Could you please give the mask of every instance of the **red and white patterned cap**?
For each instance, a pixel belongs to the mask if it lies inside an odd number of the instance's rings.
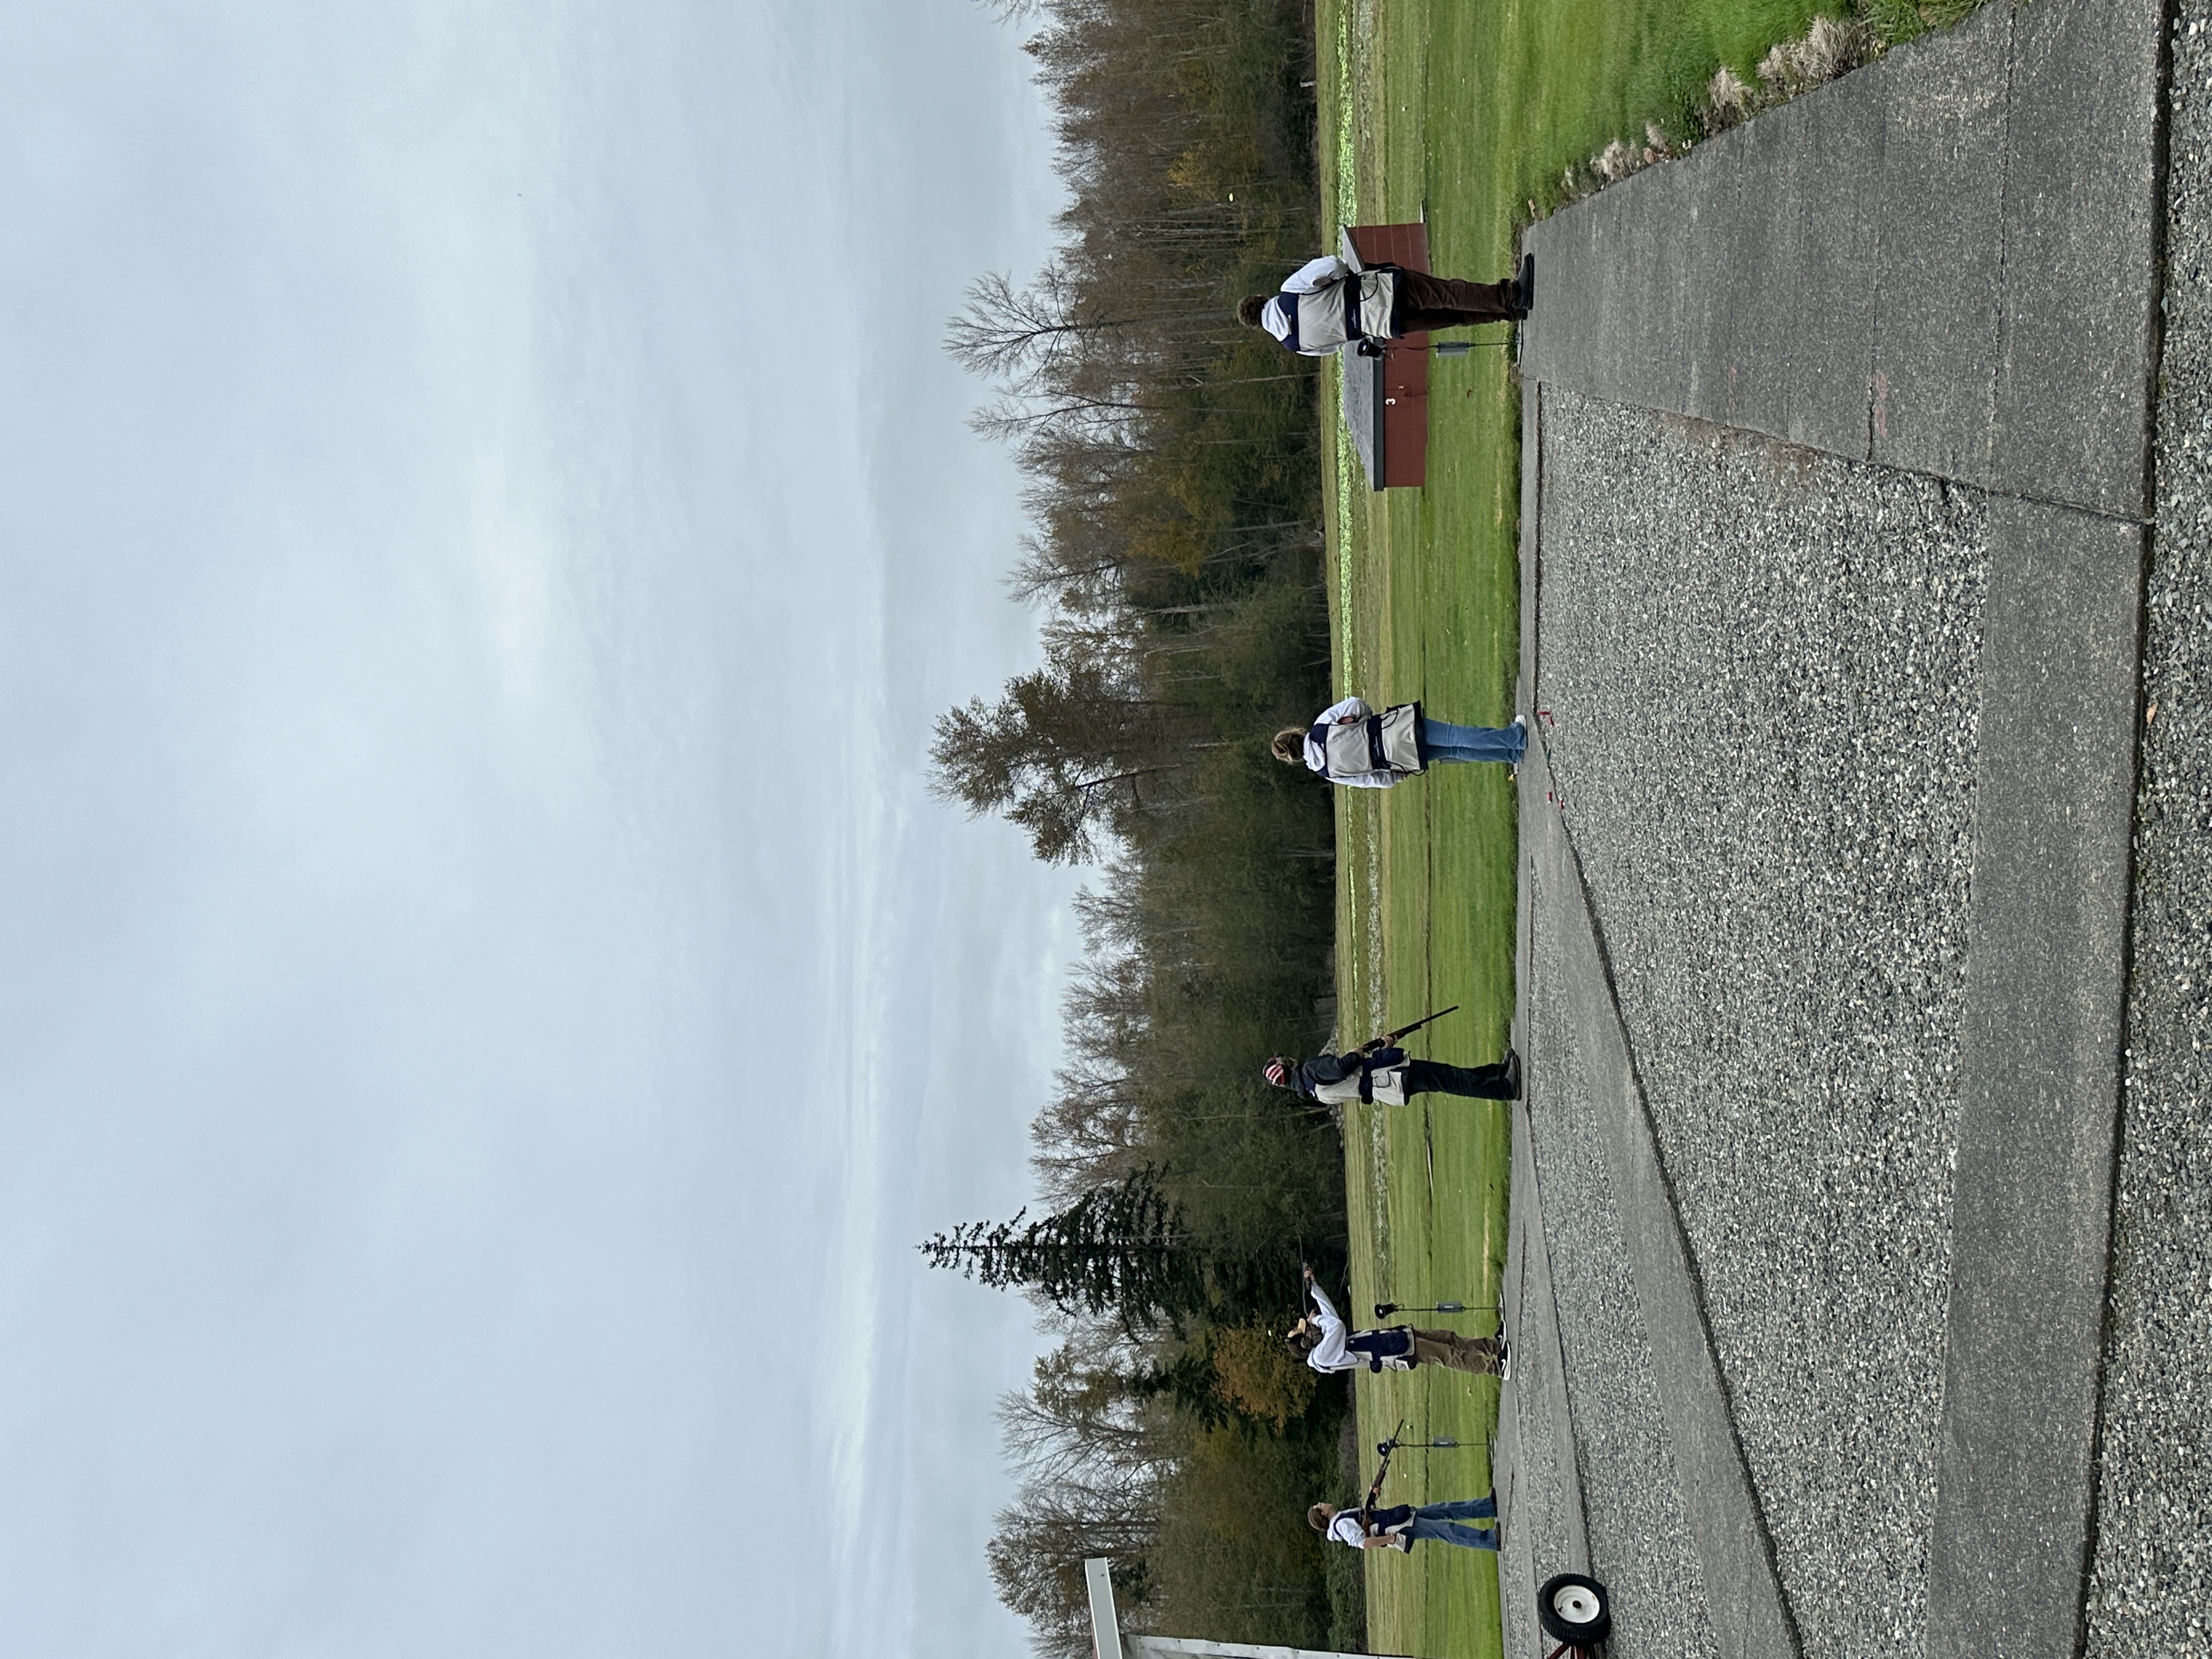
[[[1287,1087],[1289,1074],[1285,1061],[1279,1056],[1269,1060],[1262,1070],[1267,1081],[1278,1087]]]

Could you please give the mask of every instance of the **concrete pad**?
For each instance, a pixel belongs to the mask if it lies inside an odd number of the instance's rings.
[[[1704,337],[1711,317],[1707,307],[1710,263],[1701,242],[1701,226],[1728,216],[1712,198],[1730,193],[1718,181],[1656,167],[1627,182],[1639,188],[1624,193],[1607,244],[1617,251],[1633,234],[1638,252],[1634,261],[1613,260],[1615,291],[1609,304],[1617,325],[1617,351],[1633,353],[1638,401],[1668,407],[1692,407],[1698,400],[1700,359],[1696,351],[1643,351],[1627,343],[1656,337],[1686,343]]]
[[[1544,1644],[1535,1617],[1534,1591],[1542,1580],[1559,1570],[1589,1571],[1589,1550],[1555,1300],[1533,1157],[1533,1132],[1523,1101],[1513,1105],[1507,1254],[1501,1293],[1501,1328],[1514,1345],[1514,1376],[1503,1389],[1492,1471],[1501,1522],[1498,1569],[1504,1632],[1509,1650],[1526,1650]],[[1542,395],[1539,382],[1522,384],[1519,554],[1521,568],[1522,675],[1516,702],[1527,714],[1528,689],[1534,684],[1540,564],[1537,556],[1540,521]],[[1516,888],[1516,1004],[1510,1042],[1526,1054],[1531,1025],[1528,998],[1534,884],[1524,871]]]
[[[1896,51],[1845,87],[1879,103],[1884,116],[1876,295],[1870,454],[1877,461],[1985,485],[1992,476],[1990,447],[2004,274],[2003,177],[2014,10],[1994,3],[1926,47]]]
[[[1878,100],[1857,95],[1845,84],[1827,87],[1791,102],[1763,122],[1775,132],[1776,162],[1766,185],[1777,208],[1776,234],[1791,239],[1781,267],[1788,272],[1784,315],[1765,325],[1783,366],[1785,412],[1779,427],[1757,426],[1797,443],[1862,459],[1869,452],[1876,284],[1868,277],[1881,266],[1879,228],[1885,121]]]
[[[1520,649],[1516,711],[1534,720],[1534,712],[1528,699],[1538,679],[1540,605],[1540,561],[1537,556],[1541,511],[1542,471],[1542,389],[1540,382],[1524,380],[1522,385],[1522,435],[1517,550],[1520,583]]]
[[[1690,396],[1693,353],[1650,348],[1653,340],[1681,343],[1702,299],[1698,286],[1707,276],[1695,243],[1699,208],[1689,179],[1662,167],[1645,172],[1532,228],[1523,246],[1538,258],[1535,310],[1522,328],[1523,377],[1575,385],[1601,378],[1626,400],[1662,408],[1680,408]],[[1634,259],[1618,258],[1624,239],[1634,239]]]
[[[1590,1572],[1590,1559],[1581,1480],[1567,1390],[1564,1353],[1527,1112],[1518,1103],[1514,1109],[1510,1224],[1504,1291],[1504,1324],[1513,1346],[1513,1376],[1504,1388],[1493,1471],[1502,1528],[1498,1570],[1509,1650],[1526,1650],[1547,1645],[1535,1615],[1534,1590],[1542,1581],[1560,1571]]]
[[[2021,9],[2014,27],[2006,179],[2004,320],[1996,414],[1998,487],[2077,502],[2113,514],[2141,517],[2146,499],[2160,198],[2156,188],[2160,18],[2160,0],[2073,0]]]
[[[1637,177],[1641,185],[1639,213],[1662,222],[1646,239],[1651,281],[1662,278],[1680,287],[1670,299],[1647,290],[1640,298],[1653,327],[1665,330],[1680,344],[1677,351],[1656,354],[1640,370],[1656,384],[1680,375],[1680,404],[1692,410],[1705,407],[1726,388],[1714,337],[1729,322],[1714,248],[1735,234],[1741,177],[1733,168],[1693,173],[1679,169],[1655,167]]]
[[[1723,1659],[1770,1659],[1802,1651],[1796,1627],[1781,1589],[1759,1500],[1735,1430],[1698,1291],[1695,1265],[1679,1219],[1614,998],[1609,967],[1563,818],[1547,806],[1523,812],[1523,833],[1530,873],[1561,943],[1553,989],[1570,1010],[1587,1105],[1600,1139],[1620,1225],[1625,1236],[1680,1493],[1696,1551],[1712,1634]],[[1538,763],[1522,768],[1524,789],[1545,778],[1539,737],[1530,745]]]
[[[1797,305],[1790,267],[1797,204],[1778,193],[1776,176],[1786,161],[1782,129],[1754,123],[1724,139],[1735,153],[1731,165],[1712,168],[1711,188],[1698,191],[1698,239],[1703,255],[1697,280],[1702,305],[1695,325],[1684,335],[1697,379],[1690,401],[1700,418],[1764,430],[1782,425],[1787,419],[1787,385],[1781,377],[1763,373],[1754,355],[1785,341]]]
[[[1528,376],[1622,404],[1677,413],[1989,489],[2136,517],[2142,511],[2157,294],[2159,6],[2156,0],[1996,0],[1955,28],[1894,50],[1875,64],[1566,209],[1528,231],[1544,289],[1524,333]]]
[[[1944,1405],[1929,1567],[1928,1650],[1932,1659],[2002,1652],[2011,1659],[2063,1659],[2078,1651],[2093,1485],[2104,1303],[2110,1261],[2112,1180],[2118,1122],[2143,538],[2141,527],[2032,502],[1992,502],[1990,590],[1984,617],[1974,873],[1970,909]]]
[[[1519,368],[1524,380],[1577,384],[1591,372],[1589,356],[1592,341],[1605,330],[1605,283],[1608,264],[1600,253],[1600,231],[1612,212],[1601,208],[1602,196],[1586,204],[1590,211],[1556,215],[1529,228],[1522,248],[1537,258],[1534,309],[1519,330]],[[1552,327],[1549,321],[1554,314],[1573,320],[1573,326]]]
[[[1868,437],[1882,120],[1878,101],[1830,87],[1802,98],[1717,140],[1705,165],[1738,181],[1732,200],[1715,191],[1703,234],[1711,319],[1692,347],[1716,365],[1692,415],[1715,422],[1863,457]]]
[[[1692,416],[1847,454],[1985,483],[1997,368],[2005,139],[2012,8],[1996,3],[1954,30],[1893,52],[1881,62],[1560,211],[1528,233],[1546,289],[1524,332],[1525,374],[1613,401]]]
[[[1501,1327],[1513,1345],[1514,1374],[1501,1393],[1498,1434],[1492,1463],[1502,1527],[1498,1563],[1501,1610],[1509,1651],[1549,1646],[1535,1618],[1534,1590],[1558,1571],[1590,1571],[1590,1555],[1558,1310],[1534,1155],[1534,1134],[1525,1099],[1513,1104],[1507,1258],[1501,1292]],[[1524,686],[1534,683],[1541,465],[1541,388],[1533,383],[1524,388],[1521,540]],[[1527,1054],[1532,1026],[1528,998],[1537,886],[1524,859],[1516,895],[1515,1048]],[[1521,811],[1526,814],[1530,795],[1522,793]]]
[[[1733,1413],[1807,1650],[1862,1659],[1915,1645],[1925,1627],[1926,1536],[1934,1502],[1948,1277],[1955,1075],[1974,835],[1974,746],[1988,507],[1982,492],[1545,388],[1543,702],[1559,718],[1542,735],[1608,950],[1639,1078],[1695,1260]]]
[[[2160,9],[2140,0],[1999,0],[1963,25],[1570,210],[1530,231],[1545,291],[1524,337],[1524,703],[1560,695],[1538,680],[1540,490],[1561,501],[1560,448],[1586,402],[1551,390],[1710,421],[1973,487],[1938,495],[1986,517],[1989,581],[1979,621],[1928,641],[1942,659],[1954,640],[1972,654],[1978,733],[1950,775],[1973,780],[1971,861],[1961,798],[1946,963],[1958,1062],[1911,1068],[1954,1101],[1930,1146],[1955,1149],[1941,1278],[1924,1280],[1925,1403],[1919,1474],[1866,1493],[1916,1523],[1886,1640],[1923,1620],[1929,1655],[2071,1656],[2081,1643],[2119,1106],[2148,408],[2157,341]],[[1527,1127],[1559,1342],[1590,1498],[1586,1534],[1601,1577],[1624,1553],[1619,1468],[1643,1458],[1680,1486],[1695,1553],[1666,1569],[1699,1583],[1691,1627],[1709,1624],[1724,1652],[1793,1652],[1799,1640],[1762,1517],[1811,1515],[1796,1463],[1754,1487],[1704,1310],[1705,1291],[1680,1216],[1701,1216],[1694,1165],[1678,1208],[1572,840],[1540,794],[1547,773],[1540,732],[1522,773],[1524,879],[1551,938],[1530,1070],[1548,1090]],[[1810,1640],[1826,1641],[1839,1601],[1793,1575]],[[1909,683],[1861,720],[1917,721],[1933,705]],[[1515,1432],[1531,1443],[1553,1414],[1520,1404]],[[1639,1427],[1593,1450],[1608,1408]],[[1729,1326],[1733,1365],[1760,1351]],[[1959,603],[1947,565],[1929,591]],[[1654,1618],[1671,1593],[1645,1578]],[[1792,1575],[1811,1558],[1790,1534]]]
[[[1576,988],[1556,969],[1561,949],[1559,917],[1539,884],[1532,993],[1532,1060],[1528,1080],[1530,1153],[1538,1178],[1565,1389],[1571,1407],[1572,1455],[1587,1502],[1585,1515],[1590,1571],[1609,1587],[1626,1614],[1612,1649],[1626,1659],[1638,1653],[1719,1656],[1691,1513],[1695,1496],[1675,1454],[1628,1244],[1613,1192],[1607,1156],[1593,1109],[1589,1054]],[[1550,1411],[1524,1411],[1522,1428],[1533,1436],[1548,1431]],[[1555,1569],[1547,1563],[1531,1569],[1530,1586]],[[1559,1450],[1547,1467],[1564,1467],[1568,1454]]]

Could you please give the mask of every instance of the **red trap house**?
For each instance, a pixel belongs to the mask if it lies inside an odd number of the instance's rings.
[[[1421,486],[1425,482],[1430,335],[1415,332],[1386,343],[1380,356],[1362,356],[1348,348],[1341,355],[1343,419],[1373,489]],[[1347,227],[1343,233],[1345,257],[1364,265],[1389,263],[1424,272],[1431,270],[1425,224],[1418,222]]]

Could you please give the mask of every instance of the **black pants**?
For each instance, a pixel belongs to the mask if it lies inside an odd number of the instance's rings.
[[[1513,283],[1507,281],[1483,284],[1398,269],[1392,317],[1393,331],[1396,336],[1515,319],[1520,315],[1513,302]]]
[[[1423,1092],[1502,1100],[1514,1098],[1504,1061],[1478,1067],[1462,1067],[1438,1062],[1416,1059],[1407,1060],[1405,1091],[1408,1098]]]

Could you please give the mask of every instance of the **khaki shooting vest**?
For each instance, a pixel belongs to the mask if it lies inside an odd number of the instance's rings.
[[[1403,1063],[1396,1066],[1376,1068],[1367,1074],[1371,1085],[1371,1099],[1374,1103],[1392,1105],[1406,1103],[1407,1097],[1404,1088],[1407,1069]],[[1316,1086],[1314,1098],[1323,1104],[1340,1105],[1357,1102],[1361,1099],[1359,1073],[1355,1073],[1336,1083]]]
[[[1329,725],[1321,730],[1327,777],[1338,778],[1392,772],[1418,772],[1424,769],[1419,750],[1420,705],[1415,703],[1396,706],[1362,720]]]
[[[1368,270],[1333,282],[1313,292],[1285,296],[1294,301],[1294,340],[1299,349],[1324,350],[1358,337],[1390,338],[1395,292],[1395,272]],[[1357,283],[1358,309],[1352,319],[1357,330],[1346,326],[1347,298]]]

